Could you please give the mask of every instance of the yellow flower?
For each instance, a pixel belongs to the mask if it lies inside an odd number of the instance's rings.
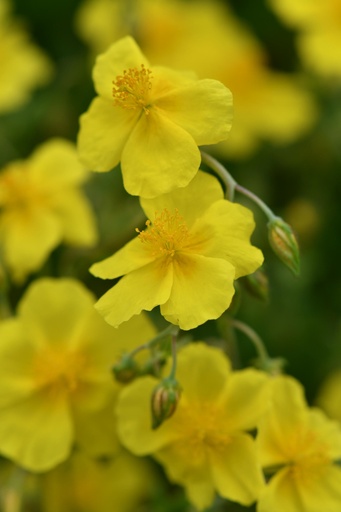
[[[52,65],[42,51],[31,42],[29,36],[21,25],[10,15],[10,3],[6,0],[1,0],[0,5],[0,39],[1,59],[0,82],[0,113],[6,113],[21,106],[28,101],[33,90],[38,86],[43,85],[50,79],[52,70]]]
[[[79,163],[74,145],[66,140],[52,139],[36,149],[29,159],[11,162],[0,172],[0,245],[2,246],[4,262],[17,281],[22,280],[31,272],[39,269],[54,248],[62,242],[78,246],[93,246],[97,237],[94,218],[89,204],[80,189],[80,185],[84,182],[88,175]]]
[[[151,495],[157,480],[149,462],[138,458],[122,450],[119,454],[112,459],[103,461],[93,460],[87,457],[83,453],[79,452],[72,456],[68,461],[42,476],[41,487],[42,491],[44,512],[64,512],[68,511],[87,512],[132,512],[137,510]]]
[[[132,23],[138,34],[141,48],[149,60],[178,69],[191,69],[197,73],[199,78],[208,77],[218,80],[230,88],[233,93],[234,112],[233,129],[228,140],[219,144],[219,150],[224,155],[239,157],[248,156],[264,140],[285,144],[295,140],[310,128],[316,119],[317,109],[313,97],[300,77],[295,74],[275,72],[267,66],[268,58],[264,49],[247,27],[219,2],[212,0],[196,2],[184,2],[180,0],[138,0],[125,10],[125,0],[87,0],[82,6],[77,18],[77,24],[81,37],[90,44],[93,50],[99,52],[116,39],[129,31],[129,24]]]
[[[261,461],[263,467],[274,471],[277,466],[278,470],[270,480],[258,502],[258,512],[319,512],[323,510],[330,512],[339,512],[341,500],[341,469],[332,463],[341,457],[341,431],[337,423],[327,419],[322,412],[317,409],[309,409],[304,399],[303,390],[297,381],[289,377],[276,377],[273,382],[273,402],[268,413],[259,424],[258,442]]]
[[[231,92],[222,84],[213,80],[198,80],[188,73],[182,73],[159,67],[150,68],[149,62],[131,37],[126,37],[113,44],[106,52],[98,57],[93,73],[95,86],[98,96],[94,99],[87,112],[81,116],[78,143],[80,158],[85,166],[96,171],[108,171],[121,162],[124,184],[127,191],[131,194],[150,198],[187,185],[197,172],[200,164],[200,153],[197,146],[216,143],[227,138],[231,126],[232,106]]]
[[[256,454],[255,444],[251,436],[245,432],[256,427],[257,422],[267,407],[267,377],[263,373],[253,369],[231,372],[229,361],[219,349],[210,347],[203,343],[193,343],[182,350],[178,355],[177,376],[183,391],[175,413],[156,430],[152,430],[150,412],[150,396],[157,382],[153,377],[142,378],[122,390],[117,404],[118,433],[121,441],[125,447],[137,455],[153,455],[165,468],[169,479],[184,486],[189,499],[197,508],[202,509],[210,505],[213,500],[216,490],[222,497],[248,505],[256,500],[263,486],[262,472]]]
[[[242,206],[223,199],[223,192],[217,178],[200,171],[188,186],[153,199],[141,199],[141,206],[149,219],[146,223],[146,229],[115,254],[99,263],[94,264],[90,270],[95,276],[107,279],[113,279],[123,275],[124,277],[97,302],[96,307],[109,323],[116,326],[144,310],[150,310],[161,304],[161,314],[170,322],[186,330],[194,328],[210,319],[217,319],[229,306],[234,292],[233,281],[239,277],[254,272],[263,262],[262,252],[250,244],[249,240],[254,224],[252,213]]]
[[[300,55],[304,63],[316,72],[328,76],[332,75],[341,76],[341,0],[302,0],[298,2],[294,0],[268,0],[273,9],[282,17],[284,21],[298,29],[297,44]]]
[[[155,331],[144,316],[137,317],[117,331],[106,324],[93,308],[94,298],[80,283],[71,279],[42,279],[33,283],[20,303],[17,317],[2,321],[0,327],[0,417],[0,453],[32,471],[46,471],[68,458],[75,442],[92,455],[101,455],[111,453],[117,449],[113,416],[113,405],[120,387],[111,381],[110,366],[124,351],[131,349],[153,337]]]

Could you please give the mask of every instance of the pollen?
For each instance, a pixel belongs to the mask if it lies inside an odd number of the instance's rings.
[[[151,71],[141,64],[141,69],[135,68],[130,68],[124,71],[123,75],[117,76],[115,81],[113,81],[113,96],[115,101],[115,105],[130,110],[142,109],[147,115],[149,114],[150,104],[149,94],[152,86],[151,78],[152,80]]]
[[[156,257],[165,256],[174,257],[177,251],[180,251],[185,245],[189,237],[189,230],[183,218],[179,213],[178,209],[175,209],[173,215],[168,209],[164,209],[160,213],[156,212],[154,221],[152,224],[150,220],[146,220],[146,230],[140,231],[137,227],[136,230],[142,243],[146,245],[152,251],[152,255]]]

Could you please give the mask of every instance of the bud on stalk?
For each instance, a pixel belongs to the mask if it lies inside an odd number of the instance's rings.
[[[181,388],[178,382],[174,378],[168,377],[162,381],[153,391],[151,399],[152,421],[152,428],[155,429],[159,427],[164,421],[172,416],[175,411],[181,395]]]
[[[130,354],[124,354],[119,362],[113,365],[112,371],[117,381],[123,383],[129,383],[137,376],[139,372],[139,368],[135,360],[131,356]]]
[[[299,275],[300,269],[299,247],[295,236],[291,227],[279,217],[276,217],[268,223],[268,235],[270,244],[273,250],[285,265],[287,265],[295,275]]]

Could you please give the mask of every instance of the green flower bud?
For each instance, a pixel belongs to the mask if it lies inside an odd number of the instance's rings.
[[[181,394],[181,388],[178,382],[173,378],[165,378],[154,390],[151,399],[152,421],[152,428],[155,429],[159,427],[163,422],[174,414]]]
[[[252,296],[264,301],[268,301],[269,291],[269,286],[268,279],[264,271],[259,268],[257,271],[250,275],[243,277],[241,281],[244,287]]]
[[[130,354],[124,354],[119,362],[113,365],[112,371],[117,381],[123,383],[128,383],[132,381],[139,373],[139,369],[138,365],[134,359],[132,358]]]
[[[268,223],[268,229],[269,241],[273,250],[285,265],[287,265],[295,275],[299,275],[300,269],[299,247],[291,226],[278,217],[276,217]]]

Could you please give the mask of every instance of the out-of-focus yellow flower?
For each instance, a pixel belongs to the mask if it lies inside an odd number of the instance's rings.
[[[149,62],[131,37],[126,37],[113,44],[107,52],[98,57],[93,73],[95,85],[98,95],[91,104],[88,111],[81,116],[78,143],[80,159],[87,168],[97,171],[108,171],[121,162],[124,185],[129,194],[150,198],[187,185],[197,172],[200,164],[200,153],[197,145],[213,144],[226,139],[231,128],[232,108],[232,97],[230,91],[222,84],[214,80],[198,80],[187,73],[182,73],[159,67],[150,68]]]
[[[156,477],[149,463],[121,450],[115,458],[103,461],[93,460],[78,451],[70,460],[54,469],[42,477],[43,504],[42,508],[43,512],[64,512],[68,511],[87,512],[135,512],[150,496],[157,482]]]
[[[277,377],[273,380],[272,405],[259,424],[258,440],[260,459],[264,468],[276,473],[270,480],[258,502],[258,512],[319,512],[324,509],[330,512],[336,512],[340,511],[341,495],[341,469],[333,462],[341,458],[341,430],[337,423],[327,419],[319,409],[309,409],[304,398],[303,390],[297,381],[289,377]]]
[[[81,184],[87,179],[88,174],[80,165],[75,147],[72,143],[61,139],[53,139],[38,147],[29,159],[11,162],[0,172],[0,245],[2,246],[4,263],[9,269],[14,279],[19,281],[24,279],[29,273],[39,269],[54,248],[62,242],[78,246],[91,246],[96,243],[97,237],[94,217],[89,203],[80,189]]]
[[[247,505],[255,501],[259,495],[264,484],[252,437],[245,432],[254,428],[268,405],[267,396],[267,376],[263,373],[253,369],[231,372],[229,361],[219,349],[207,346],[203,343],[193,343],[182,350],[178,355],[177,376],[183,391],[175,413],[156,430],[151,430],[150,397],[157,381],[150,377],[143,378],[128,386],[121,392],[117,407],[118,431],[121,442],[136,455],[152,454],[164,467],[170,480],[179,483],[184,486],[189,499],[197,508],[202,509],[212,504],[216,490],[222,497]]]
[[[111,453],[117,449],[117,441],[114,428],[113,407],[119,388],[112,380],[109,367],[123,352],[144,343],[156,333],[145,316],[136,317],[122,328],[115,330],[105,323],[93,308],[94,298],[80,283],[71,279],[54,280],[45,278],[33,283],[20,303],[17,317],[2,321],[0,327],[0,453],[32,471],[45,471],[67,459],[75,442],[92,455],[101,455]]]
[[[285,214],[284,216],[297,235],[301,246],[302,244],[310,242],[318,232],[321,226],[321,215],[316,206],[313,202],[305,198],[298,197],[289,203],[285,210]]]
[[[77,22],[81,35],[96,51],[103,50],[110,42],[127,33],[133,31],[146,56],[154,63],[170,66],[176,69],[193,69],[200,78],[209,77],[220,81],[232,90],[234,101],[234,117],[233,128],[228,140],[219,144],[219,150],[224,154],[236,157],[248,156],[259,144],[262,140],[269,140],[276,143],[290,143],[310,128],[316,117],[316,107],[312,97],[298,75],[271,71],[267,65],[267,56],[260,44],[252,35],[249,30],[219,3],[213,0],[190,2],[175,0],[137,0],[131,3],[129,11],[125,9],[123,0],[87,0],[80,11]]]
[[[323,383],[318,395],[316,402],[318,406],[322,408],[330,418],[337,420],[341,423],[341,369],[336,370],[329,375]]]
[[[6,0],[1,0],[0,5],[0,50],[1,58],[0,81],[0,114],[9,112],[19,107],[28,101],[34,89],[38,86],[44,85],[50,79],[52,72],[52,66],[50,62],[41,50],[31,42],[29,37],[24,27],[13,18],[10,13],[10,3]]]
[[[270,4],[273,8],[283,20],[295,28],[299,29],[299,33],[297,37],[298,50],[303,61],[307,66],[316,72],[326,76],[341,76],[341,0],[301,0],[298,2],[294,0],[268,0]]]
[[[96,307],[109,323],[116,326],[144,310],[150,310],[161,304],[161,314],[170,322],[186,330],[194,328],[210,319],[216,319],[229,307],[234,291],[233,282],[237,278],[255,271],[262,263],[263,259],[261,251],[250,244],[250,236],[254,228],[254,222],[252,212],[242,206],[223,199],[223,192],[219,182],[215,177],[199,171],[187,187],[176,190],[153,199],[141,199],[141,205],[147,216],[146,229],[111,257],[93,265],[90,270],[95,276],[105,279],[114,279],[120,276],[125,276],[97,302]]]

